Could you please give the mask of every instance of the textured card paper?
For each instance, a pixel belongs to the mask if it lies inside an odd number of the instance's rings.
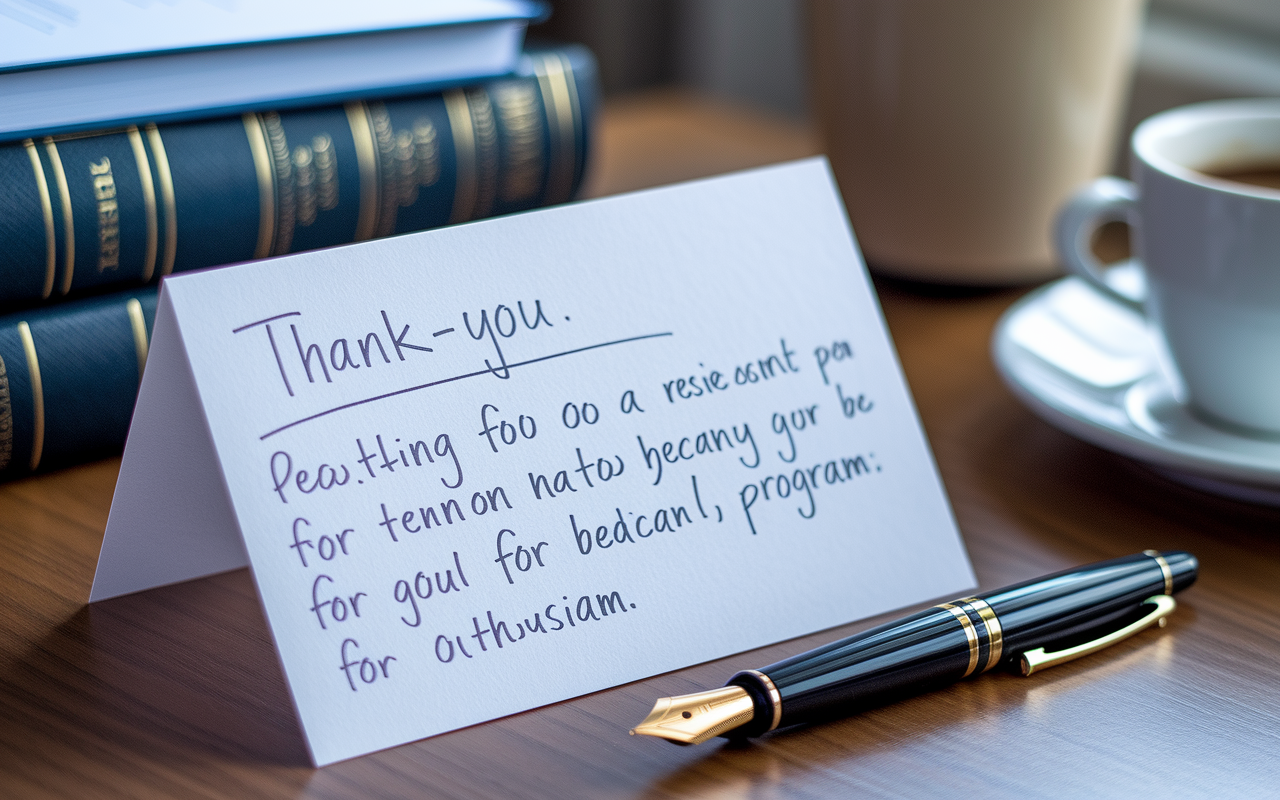
[[[403,237],[165,279],[146,371],[93,588],[94,600],[250,564],[313,760],[329,763],[968,589],[975,581],[826,162],[814,160]]]

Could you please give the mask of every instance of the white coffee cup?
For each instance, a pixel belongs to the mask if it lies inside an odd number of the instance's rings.
[[[1113,298],[1142,310],[1159,336],[1176,396],[1207,421],[1270,434],[1280,434],[1280,190],[1217,176],[1254,170],[1280,170],[1280,99],[1215,101],[1174,109],[1145,120],[1132,137],[1132,182],[1102,177],[1077,193],[1062,211],[1056,226],[1056,245],[1067,267]],[[1108,276],[1089,249],[1093,234],[1102,223],[1129,221],[1136,259],[1146,282],[1127,289]]]

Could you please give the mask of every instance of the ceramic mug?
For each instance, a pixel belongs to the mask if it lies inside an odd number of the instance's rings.
[[[824,143],[860,245],[873,271],[898,277],[950,284],[1003,285],[1042,280],[1061,272],[1048,235],[1058,209],[1080,183],[1104,173],[1111,159],[1144,0],[809,0],[809,25],[813,98]]]
[[[1133,182],[1103,177],[1078,192],[1061,212],[1056,227],[1056,246],[1067,268],[1110,296],[1143,312],[1156,332],[1175,396],[1208,421],[1270,434],[1280,434],[1280,190],[1263,184],[1280,180],[1280,99],[1206,102],[1161,113],[1140,124],[1131,140]],[[1146,280],[1125,288],[1107,274],[1089,249],[1094,232],[1107,221],[1128,221],[1136,258]]]

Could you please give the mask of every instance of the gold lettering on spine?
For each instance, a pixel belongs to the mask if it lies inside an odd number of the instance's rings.
[[[439,179],[440,169],[438,136],[429,118],[421,117],[415,120],[411,129],[396,130],[384,103],[371,103],[367,107],[371,130],[378,157],[380,187],[378,225],[374,235],[385,236],[395,232],[399,208],[413,205],[418,199],[419,187],[432,185]],[[482,99],[484,110],[477,116],[475,103],[467,111],[479,142],[486,143],[480,149],[484,152],[496,151],[496,131],[486,97]],[[487,181],[489,186],[496,185],[497,161],[495,152],[491,156],[493,178]],[[491,204],[493,191],[489,190],[489,200],[478,203]],[[482,179],[477,182],[480,187],[486,186],[486,181]],[[484,213],[476,209],[476,216]]]
[[[422,117],[415,120],[413,127],[413,155],[415,166],[415,181],[418,187],[428,187],[436,183],[440,176],[440,142],[434,125],[429,118]],[[412,199],[403,205],[412,205],[417,199],[416,187]]]
[[[161,260],[160,271],[161,276],[171,274],[176,256],[177,228],[176,199],[170,166],[160,132],[155,124],[147,124],[146,129],[147,136],[156,164],[165,216],[165,232],[164,253]]]
[[[37,354],[29,326],[26,321],[20,321],[17,326],[18,333],[24,349],[33,396],[33,415],[34,419],[32,451],[29,466],[31,471],[35,471],[38,467],[42,456],[45,422],[42,381]]]
[[[313,137],[311,146],[316,180],[316,200],[318,211],[329,211],[337,208],[339,201],[339,188],[336,156],[331,136],[327,132]]]
[[[55,142],[51,137],[45,137],[44,142],[46,152],[54,171],[55,181],[59,191],[63,219],[64,261],[64,271],[60,294],[67,294],[71,287],[74,269],[75,250],[74,223],[67,179]]]
[[[271,249],[271,255],[282,255],[290,252],[296,223],[297,212],[293,170],[291,156],[281,119],[277,112],[265,112],[259,116],[266,134],[271,156],[275,191],[275,233]]]
[[[416,144],[414,130],[403,130],[395,131],[395,159],[397,174],[397,202],[399,206],[408,207],[416,203],[418,196],[418,188],[417,177],[419,172],[418,153],[419,148]]]
[[[136,126],[128,126],[127,135],[134,154],[142,189],[146,222],[146,248],[142,276],[143,283],[150,281],[154,273],[158,248],[158,223],[154,182],[142,137]]]
[[[446,92],[443,96],[454,142],[456,181],[454,199],[450,222],[461,222],[471,218],[475,203],[477,189],[476,142],[467,96],[460,90]]]
[[[97,268],[99,272],[109,269],[117,269],[119,265],[119,219],[117,193],[109,157],[103,156],[99,162],[89,162],[88,167],[92,180],[93,192],[98,214],[98,231],[99,247]]]
[[[504,182],[500,189],[500,197],[504,203],[517,203],[532,200],[541,186],[543,175],[542,151],[544,145],[542,128],[540,124],[534,88],[527,83],[510,82],[499,84],[492,90],[492,97],[505,133],[504,161],[506,165]]]
[[[536,72],[547,116],[548,127],[552,134],[551,158],[548,167],[547,191],[544,200],[547,204],[570,200],[576,163],[575,108],[576,90],[572,92],[562,60],[555,53],[541,56]]]
[[[476,197],[470,218],[480,218],[490,214],[497,196],[499,163],[497,127],[492,104],[488,93],[484,88],[465,90],[473,123],[476,159]]]
[[[317,218],[317,183],[314,152],[310,146],[303,144],[293,148],[291,157],[294,179],[294,191],[296,207],[296,224],[303,227],[311,226]]]
[[[274,237],[275,209],[274,171],[265,135],[260,118],[254,113],[245,113],[242,118],[254,162],[259,191],[260,217],[259,232],[253,258],[264,258],[270,254]]]
[[[296,224],[303,227],[311,226],[316,221],[318,212],[332,210],[337,207],[338,197],[337,172],[332,140],[328,133],[314,136],[310,145],[300,144],[292,149],[291,159],[294,179],[294,192],[296,208]]]
[[[355,144],[360,181],[359,186],[359,210],[354,241],[362,241],[372,238],[378,228],[378,214],[380,206],[380,184],[378,168],[378,156],[372,126],[365,106],[361,101],[345,105],[349,124]]]
[[[43,300],[49,298],[52,293],[56,268],[56,240],[52,204],[46,177],[37,151],[31,139],[26,139],[23,143],[33,167],[38,192],[41,203],[45,231],[46,251],[46,277],[42,293]]]
[[[6,366],[4,360],[0,356],[0,472],[7,468],[11,460],[14,441],[14,430],[12,412],[12,403]]]
[[[133,335],[137,360],[137,367],[139,383],[141,382],[148,353],[148,340],[144,316],[140,302],[135,298],[130,298],[126,304],[126,309]]]
[[[366,104],[353,104],[348,107],[348,116],[356,142],[361,178],[360,213],[357,229],[357,236],[364,239],[388,235],[395,232],[399,207],[411,206],[418,198],[418,187],[436,183],[440,174],[438,137],[429,119],[421,117],[414,122],[412,130],[395,130],[385,103],[373,102]],[[337,206],[337,175],[331,140],[326,136],[314,139],[312,156],[315,184],[315,201],[319,209],[326,210]],[[300,153],[295,149],[295,160]]]
[[[396,190],[395,197],[397,205],[406,207],[414,204],[418,197],[416,149],[413,130],[395,130],[394,151],[394,161],[396,169]]]

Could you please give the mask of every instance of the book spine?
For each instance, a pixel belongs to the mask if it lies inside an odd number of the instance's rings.
[[[597,93],[594,61],[584,47],[526,51],[516,76],[436,94],[185,123],[133,125],[123,130],[34,138],[0,147],[0,305],[11,307],[56,299],[85,290],[153,283],[166,274],[430,228],[570,200],[582,181]]]
[[[0,317],[0,481],[118,451],[125,440],[147,355],[157,299],[157,289],[143,288]]]

